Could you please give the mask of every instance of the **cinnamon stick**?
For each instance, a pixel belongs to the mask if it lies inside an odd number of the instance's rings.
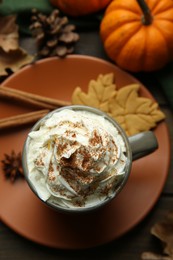
[[[43,109],[45,110],[40,110],[32,112],[22,114],[9,117],[0,119],[0,130],[6,129],[10,129],[10,128],[19,126],[30,123],[34,123],[40,119],[47,114],[50,110]]]
[[[0,88],[3,92],[4,91],[9,94],[13,94],[21,97],[25,97],[29,99],[36,100],[34,101],[45,103],[43,104],[48,104],[55,107],[53,108],[56,108],[62,106],[67,106],[72,104],[70,102],[57,99],[55,99],[47,97],[32,93],[8,87],[2,86]]]
[[[35,100],[30,98],[26,96],[19,95],[18,93],[10,91],[6,88],[4,88],[0,87],[0,98],[10,99],[9,100],[11,101],[16,100],[14,101],[19,101],[26,104],[29,104],[33,106],[38,108],[55,109],[56,107],[57,106],[50,105],[46,103]]]

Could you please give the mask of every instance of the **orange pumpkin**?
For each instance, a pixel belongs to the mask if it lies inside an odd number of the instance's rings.
[[[106,7],[112,0],[50,0],[51,4],[57,7],[63,12],[66,14],[73,16],[81,16],[90,14],[98,11]]]
[[[106,52],[109,57],[121,67],[132,72],[145,71],[153,71],[161,68],[169,61],[173,59],[173,1],[171,0],[113,0],[106,10],[100,26],[100,33],[104,46]]]

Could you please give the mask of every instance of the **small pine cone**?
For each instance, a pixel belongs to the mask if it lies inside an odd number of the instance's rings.
[[[38,51],[38,57],[42,58],[47,57],[56,56],[61,57],[65,57],[66,55],[74,52],[74,45],[79,39],[79,37],[78,33],[74,32],[76,28],[73,24],[69,24],[68,18],[65,16],[60,18],[60,14],[58,9],[53,10],[51,14],[48,16],[38,12],[35,8],[34,10],[33,8],[32,13],[33,14],[31,18],[32,22],[30,26],[30,30],[31,30],[33,36],[36,40]]]

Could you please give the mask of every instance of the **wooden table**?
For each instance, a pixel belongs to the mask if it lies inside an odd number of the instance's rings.
[[[116,259],[121,260],[135,260],[140,259],[142,252],[146,251],[161,252],[162,248],[159,240],[158,240],[150,234],[151,227],[165,216],[169,210],[173,209],[173,180],[172,176],[173,166],[173,159],[171,155],[171,163],[167,180],[160,197],[155,206],[142,222],[141,222],[134,228],[122,237],[103,246],[86,250],[81,250],[69,251],[58,249],[52,249],[41,246],[20,236],[8,228],[4,223],[0,222],[0,259],[13,259],[11,260],[20,259],[24,260],[31,259],[57,259],[61,260],[74,259],[103,259],[112,260]],[[141,73],[135,75],[150,91],[159,103],[162,110],[166,115],[166,122],[168,126],[170,134],[171,152],[173,148],[173,117],[172,112],[157,82],[153,80],[152,73]],[[87,31],[80,33],[81,38],[76,47],[76,53],[95,56],[100,58],[107,59],[107,57],[103,49],[101,41],[97,32],[95,31]],[[21,45],[25,47],[30,53],[34,53],[34,47],[33,40],[29,38],[26,38],[21,40]]]

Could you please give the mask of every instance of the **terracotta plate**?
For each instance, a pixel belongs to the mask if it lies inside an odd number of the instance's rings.
[[[102,209],[92,213],[80,215],[65,215],[52,210],[46,206],[38,199],[34,195],[24,180],[18,180],[13,184],[8,180],[5,179],[2,173],[2,167],[0,167],[0,217],[3,222],[19,234],[27,238],[40,244],[57,248],[63,248],[74,249],[87,248],[103,244],[115,239],[128,231],[142,220],[155,204],[163,188],[167,176],[170,158],[169,145],[169,138],[165,121],[157,125],[155,131],[159,144],[159,149],[152,154],[133,163],[131,175],[126,186],[116,199]],[[36,93],[47,96],[70,101],[71,95],[76,86],[81,86],[85,91],[90,79],[96,79],[100,73],[114,72],[116,77],[116,82],[118,87],[138,81],[112,64],[97,58],[79,55],[72,55],[65,59],[50,58],[39,62],[34,65],[28,66],[8,78],[3,84],[15,88]],[[1,132],[0,135],[0,159],[4,158],[4,153],[10,153],[13,148],[17,152],[22,150],[23,144],[30,127],[22,127],[24,128]],[[31,111],[31,108],[8,102],[0,102],[0,118],[29,111]],[[142,85],[140,95],[153,98],[146,88]]]

